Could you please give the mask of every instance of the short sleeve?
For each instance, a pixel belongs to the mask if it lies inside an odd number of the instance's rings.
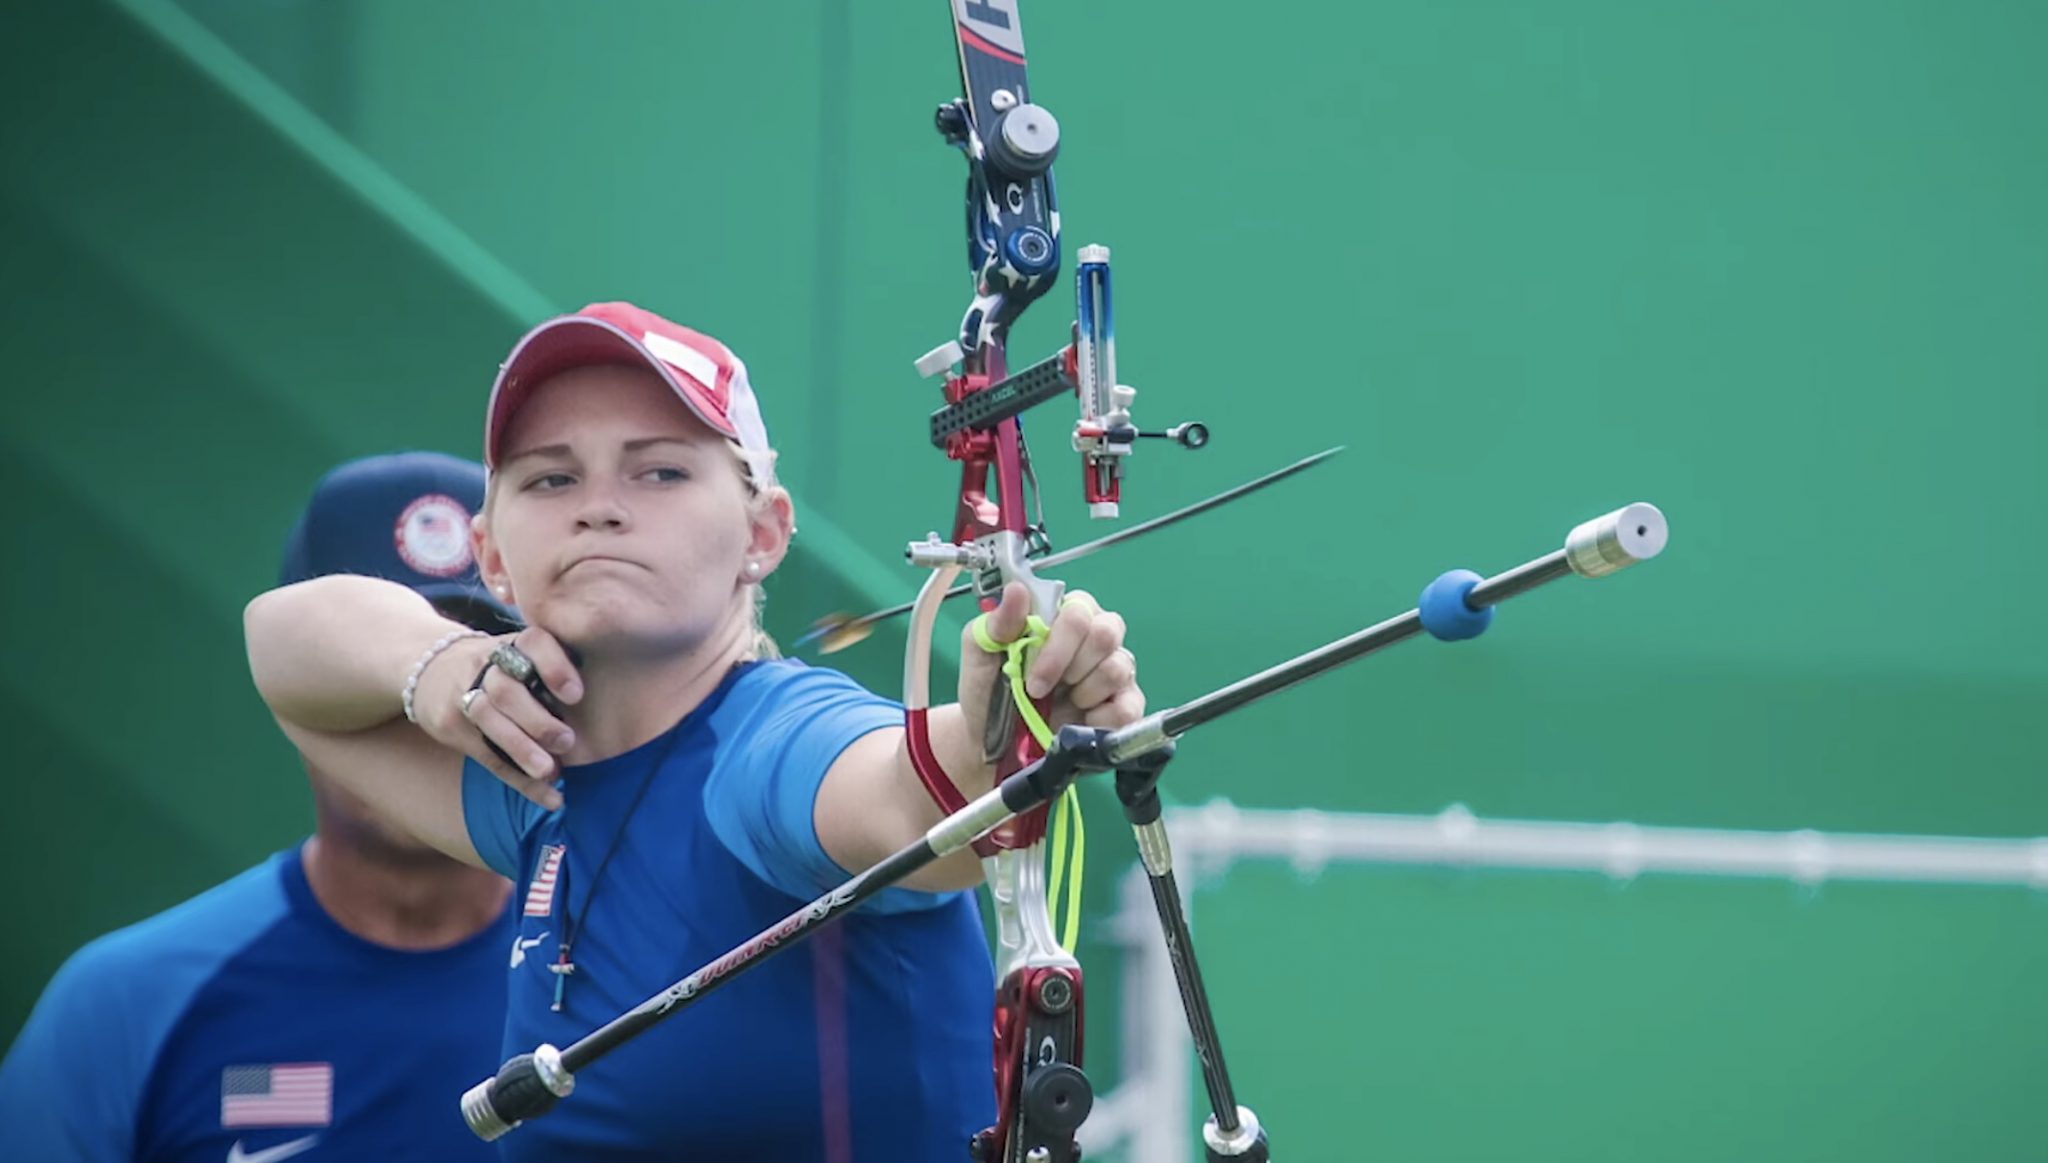
[[[155,1048],[147,1033],[140,1038],[125,1020],[126,983],[107,972],[106,959],[90,948],[70,961],[51,982],[0,1067],[0,1126],[5,1126],[10,1157],[77,1160],[86,1163],[124,1163],[133,1156],[137,1113]]]
[[[525,797],[473,759],[466,759],[463,768],[462,801],[465,825],[472,843],[487,867],[511,879],[519,879],[520,850],[523,841],[546,814],[546,809]]]
[[[848,746],[874,731],[903,725],[902,705],[873,694],[844,675],[826,668],[801,667],[781,674],[774,689],[766,693],[749,731],[719,758],[705,789],[705,810],[712,829],[729,851],[759,878],[800,901],[813,898],[852,876],[827,855],[815,827],[815,805],[825,774]],[[886,889],[863,907],[875,912],[901,912],[936,907],[958,894]]]

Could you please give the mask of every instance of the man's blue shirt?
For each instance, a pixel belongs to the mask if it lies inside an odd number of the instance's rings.
[[[91,1163],[216,1163],[249,1160],[477,1160],[494,1160],[495,1152],[469,1134],[459,1115],[460,1092],[495,1069],[504,1011],[503,968],[517,902],[484,931],[447,950],[399,951],[365,941],[339,926],[315,900],[296,847],[164,913],[96,940],[73,955],[53,979],[0,1067],[0,1153],[8,1158]]]

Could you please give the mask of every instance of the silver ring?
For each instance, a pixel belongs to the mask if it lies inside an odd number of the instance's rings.
[[[473,705],[479,699],[484,696],[485,692],[481,687],[476,687],[467,691],[461,696],[459,705],[461,712],[465,718],[470,718]]]
[[[491,663],[515,681],[525,685],[530,681],[536,671],[533,661],[514,644],[508,641],[497,646],[491,656]]]

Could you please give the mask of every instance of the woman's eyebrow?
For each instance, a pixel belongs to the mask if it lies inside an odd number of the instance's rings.
[[[574,455],[571,445],[567,443],[559,443],[521,451],[505,459],[500,468],[508,468],[519,461],[529,459],[549,459],[554,460],[573,459]],[[669,435],[626,440],[621,446],[625,452],[637,452],[656,445],[671,444],[687,447],[694,447],[694,443],[685,437]]]
[[[525,450],[504,459],[500,467],[501,471],[519,461],[532,458],[565,459],[572,457],[572,451],[570,445],[562,443]]]
[[[674,444],[689,447],[694,443],[681,436],[656,436],[625,441],[622,447],[625,451],[632,452],[639,451],[652,446],[662,444]]]

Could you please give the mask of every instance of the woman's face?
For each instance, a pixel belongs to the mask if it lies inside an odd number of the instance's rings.
[[[707,428],[657,375],[643,367],[597,366],[569,370],[539,385],[509,423],[479,539],[479,559],[489,584],[506,583],[526,619],[585,651],[659,655],[694,649],[736,620],[750,617],[745,585],[772,570],[787,543],[772,523],[752,520],[740,468],[724,438]],[[748,561],[758,562],[759,574],[746,573]]]

